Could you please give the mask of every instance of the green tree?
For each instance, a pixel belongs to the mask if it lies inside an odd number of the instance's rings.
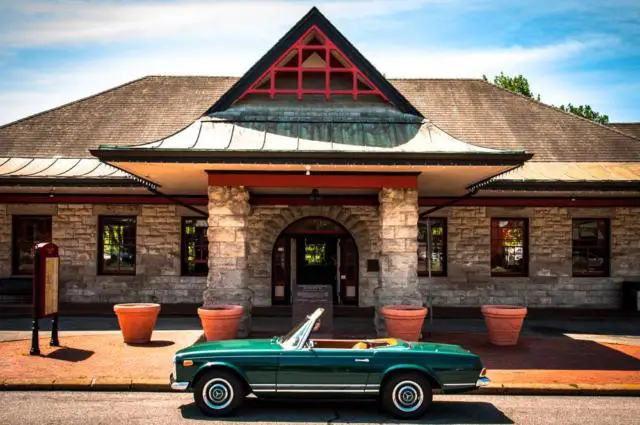
[[[581,105],[575,106],[568,102],[567,106],[563,105],[560,106],[559,109],[582,117],[601,124],[606,124],[610,121],[608,115],[599,113],[599,112],[593,110],[590,105]]]
[[[508,76],[501,72],[500,75],[495,76],[493,80],[493,84],[508,90],[539,101],[541,100],[540,95],[534,95],[531,89],[527,78],[520,74],[516,76]],[[608,115],[599,113],[599,112],[593,110],[590,105],[581,105],[575,106],[570,103],[563,105],[557,108],[562,110],[601,124],[606,124],[610,121]],[[487,76],[483,74],[481,78],[485,81],[488,81]]]
[[[520,74],[514,77],[508,76],[501,72],[500,75],[494,76],[493,84],[511,91],[536,100],[540,101],[540,95],[535,96],[531,90],[528,80]],[[484,81],[489,81],[484,73],[482,77]]]

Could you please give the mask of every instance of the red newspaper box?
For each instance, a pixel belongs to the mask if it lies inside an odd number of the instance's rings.
[[[39,328],[39,318],[52,317],[51,346],[58,346],[58,317],[59,295],[59,258],[57,245],[50,243],[40,243],[35,247],[34,258],[33,291],[33,313],[32,336],[32,346],[29,354],[36,355],[40,355],[38,334]]]

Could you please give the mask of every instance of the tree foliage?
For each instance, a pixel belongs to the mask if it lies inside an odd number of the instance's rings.
[[[575,106],[570,103],[566,105],[560,105],[559,109],[582,117],[601,124],[606,124],[610,121],[608,115],[599,113],[599,112],[593,110],[590,105],[581,105]]]
[[[500,75],[494,76],[493,83],[498,86],[504,88],[508,90],[536,100],[540,101],[540,95],[535,96],[531,90],[528,80],[520,74],[514,77],[508,76],[501,72]],[[483,74],[482,78],[486,81],[488,81],[487,77]]]
[[[493,84],[508,90],[536,100],[541,101],[540,95],[534,95],[531,89],[527,78],[520,74],[516,76],[509,76],[501,72],[500,75],[494,76]],[[575,106],[570,103],[566,105],[561,105],[557,108],[562,110],[601,124],[606,124],[610,121],[608,115],[599,113],[599,112],[593,110],[590,105],[579,105]],[[482,77],[484,81],[488,81],[488,79],[484,73]]]

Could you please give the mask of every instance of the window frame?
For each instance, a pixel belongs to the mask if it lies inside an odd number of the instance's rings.
[[[202,219],[207,220],[209,219],[207,217],[199,216],[185,216],[181,218],[181,225],[180,232],[181,236],[180,243],[180,272],[181,276],[208,276],[208,258],[209,254],[208,247],[208,236],[205,231],[205,237],[207,241],[207,261],[206,259],[207,270],[203,272],[188,272],[188,262],[186,259],[186,227],[185,225],[188,220],[198,220]]]
[[[52,239],[52,215],[11,215],[11,276],[32,276],[34,271],[28,272],[22,271],[20,270],[18,250],[18,237],[17,233],[19,221],[25,219],[45,221],[48,221],[50,239]],[[45,242],[52,242],[52,240],[47,241],[41,241],[38,243]]]
[[[103,276],[113,275],[120,276],[135,276],[137,272],[137,216],[126,216],[100,215],[98,218],[98,239],[97,262],[97,274]],[[133,271],[122,271],[104,270],[104,228],[110,220],[123,220],[128,219],[133,220],[133,238],[134,240]],[[130,246],[128,245],[120,245],[123,246]]]
[[[420,230],[421,222],[425,221],[424,227],[426,232],[426,220],[437,221],[441,221],[443,230],[442,241],[443,260],[442,271],[431,271],[431,277],[447,277],[448,251],[448,221],[446,217],[425,217],[423,218],[419,218],[418,223],[418,230]],[[427,267],[425,271],[418,270],[418,276],[423,277],[429,277],[428,268],[428,263],[424,260]],[[426,233],[424,243],[427,245],[427,257],[428,255],[428,241]],[[421,242],[418,239],[418,247]],[[430,227],[433,231],[433,226]],[[418,255],[417,251],[415,255]]]
[[[572,277],[611,277],[611,220],[608,218],[592,218],[586,217],[584,218],[572,218],[571,225],[571,254],[572,266]],[[595,221],[596,223],[600,221],[604,222],[606,230],[604,246],[603,247],[595,246],[594,247],[606,249],[607,255],[604,259],[606,264],[605,271],[601,272],[597,271],[588,272],[576,272],[573,265],[574,255],[574,240],[573,235],[574,227],[574,223],[579,222],[586,222],[589,221]]]
[[[489,250],[490,256],[489,260],[490,272],[491,277],[529,277],[529,264],[530,260],[529,255],[529,217],[491,217],[490,222],[490,248]],[[510,271],[502,272],[493,272],[493,260],[494,252],[493,254],[494,228],[494,222],[505,221],[503,220],[512,221],[523,221],[523,242],[522,246],[523,252],[522,256],[524,265],[524,272],[519,272]]]

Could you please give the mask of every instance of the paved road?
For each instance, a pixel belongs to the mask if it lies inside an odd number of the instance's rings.
[[[103,424],[167,424],[190,423],[228,424],[233,423],[271,424],[280,423],[311,424],[339,424],[344,423],[367,424],[398,423],[380,411],[375,403],[335,401],[311,402],[270,402],[249,398],[237,416],[225,419],[212,420],[201,415],[193,403],[191,394],[167,393],[30,392],[0,392],[0,424],[80,424],[84,425]],[[424,424],[578,424],[582,425],[597,424],[640,424],[640,398],[613,397],[495,396],[462,395],[458,396],[436,396],[436,402],[426,417],[411,423]]]

